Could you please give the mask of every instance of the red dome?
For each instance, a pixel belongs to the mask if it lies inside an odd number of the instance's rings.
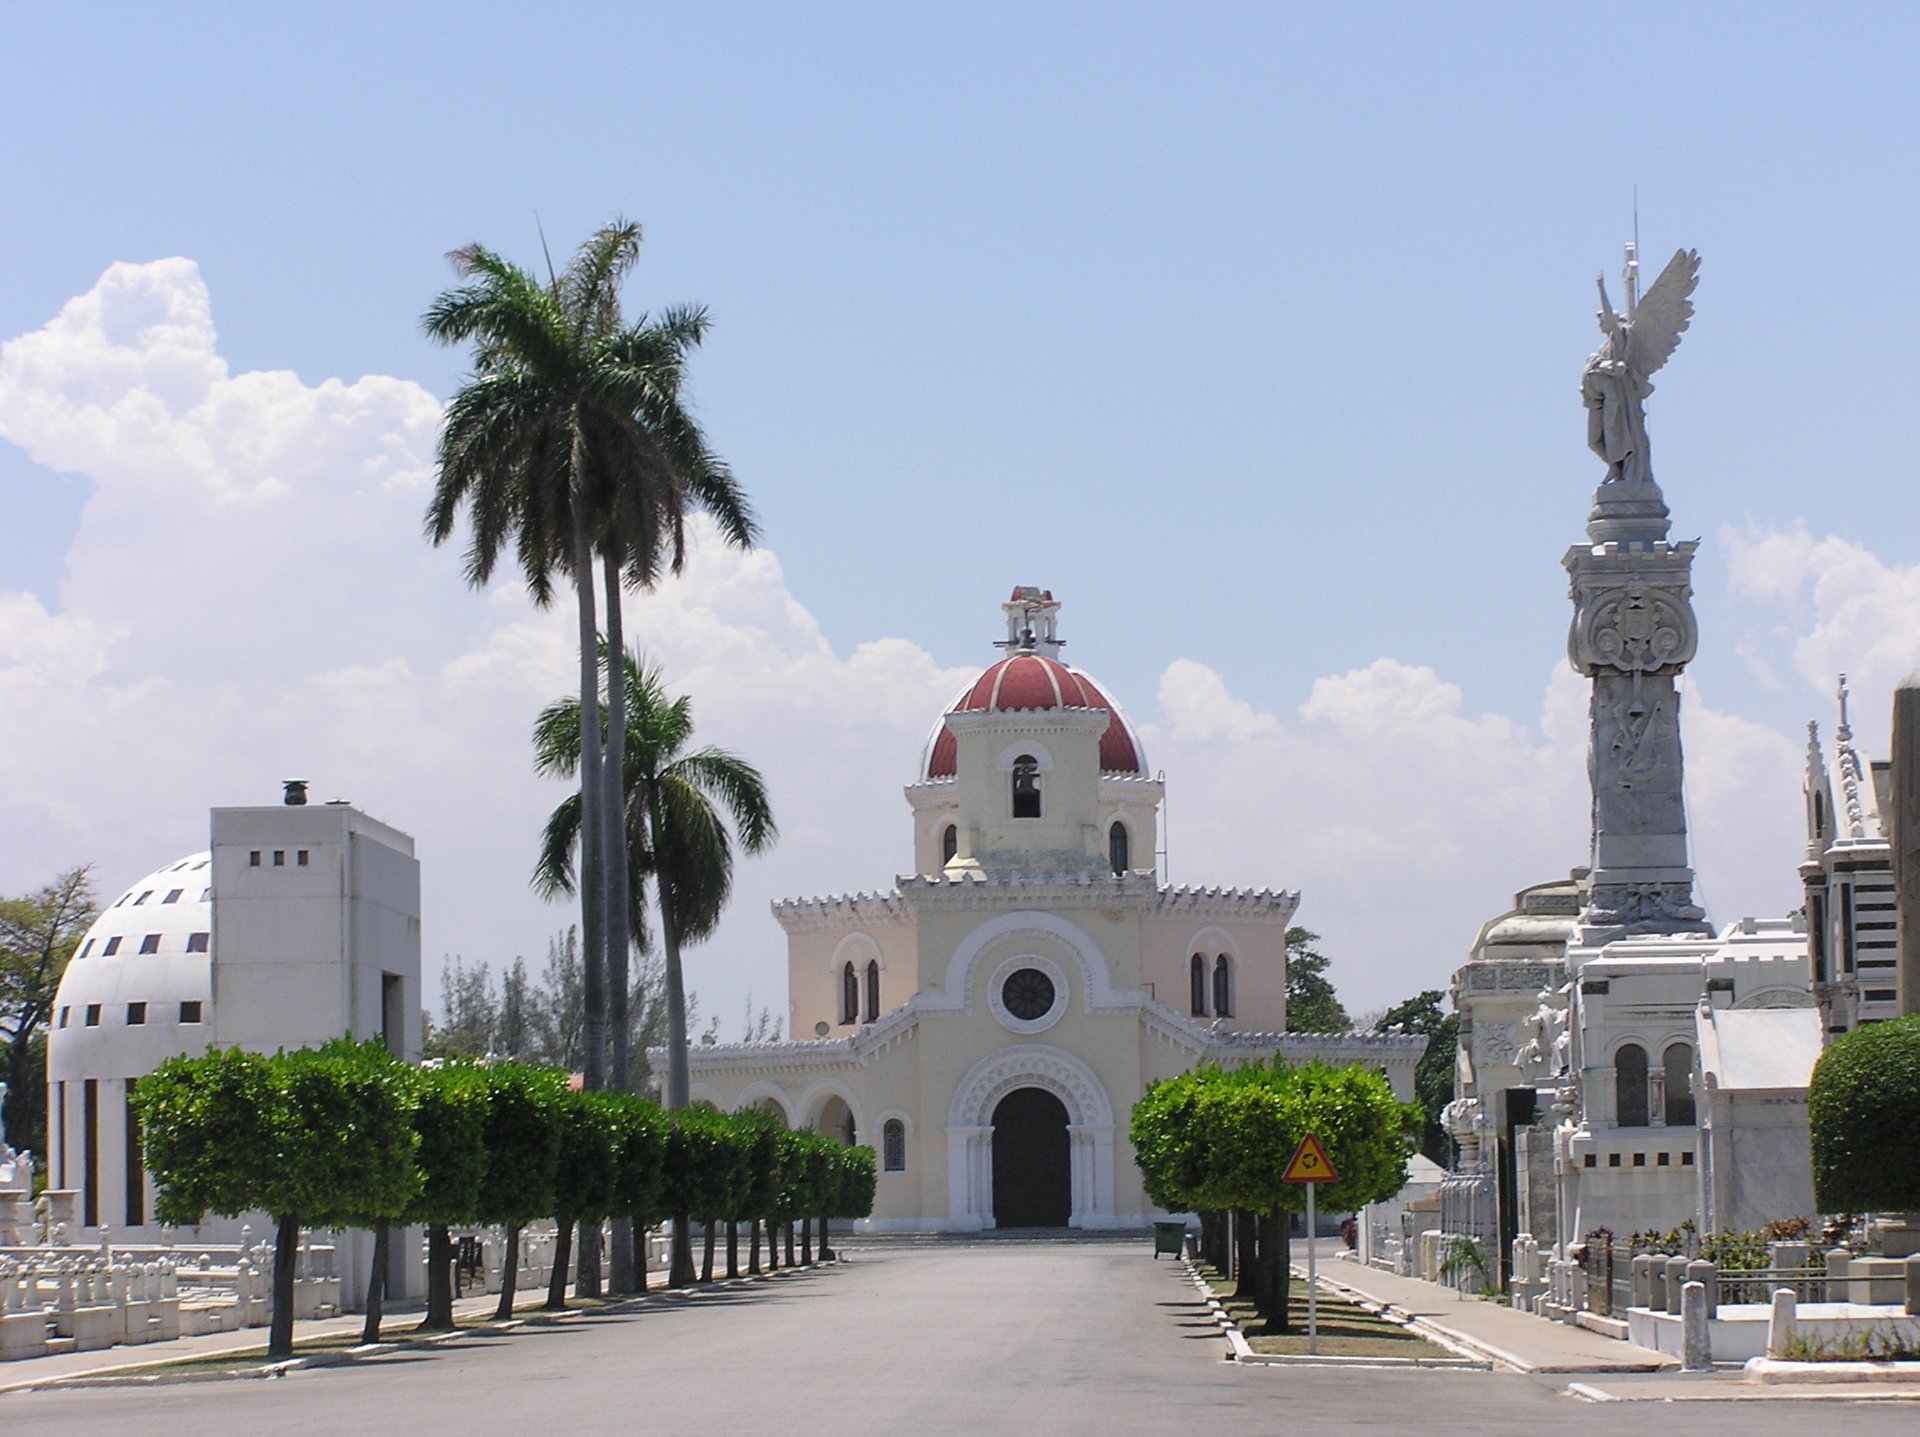
[[[1074,672],[1061,662],[1032,653],[1017,653],[989,667],[946,711],[950,713],[1080,708],[1105,710],[1112,716],[1100,742],[1099,757],[1101,772],[1146,775],[1143,748],[1118,708],[1086,675]],[[930,779],[953,777],[956,771],[956,744],[953,734],[942,722],[933,735],[923,777]]]

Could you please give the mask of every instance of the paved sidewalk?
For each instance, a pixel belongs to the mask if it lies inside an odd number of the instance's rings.
[[[1511,1370],[1527,1373],[1624,1373],[1678,1370],[1677,1361],[1658,1352],[1512,1309],[1492,1301],[1462,1297],[1449,1288],[1339,1259],[1339,1241],[1322,1239],[1317,1248],[1318,1276],[1323,1284],[1360,1297],[1410,1319],[1415,1329],[1427,1331]],[[1304,1254],[1295,1271],[1304,1271]]]

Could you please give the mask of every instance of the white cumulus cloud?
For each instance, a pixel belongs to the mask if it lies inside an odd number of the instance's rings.
[[[343,796],[415,835],[424,868],[426,952],[500,964],[520,952],[535,963],[568,910],[538,902],[526,887],[539,825],[562,791],[531,773],[528,733],[537,710],[576,685],[571,603],[539,612],[507,581],[479,594],[463,586],[459,556],[420,539],[441,401],[416,385],[386,376],[308,384],[287,372],[232,373],[220,355],[210,297],[193,263],[117,264],[41,329],[0,345],[0,434],[48,469],[86,476],[92,486],[54,604],[0,591],[0,891],[23,891],[68,862],[93,860],[108,890],[204,844],[209,806],[276,801],[280,778],[308,777],[321,800]],[[1232,675],[1174,656],[1155,693],[1129,703],[1169,787],[1167,838],[1175,882],[1299,888],[1353,1007],[1363,1010],[1445,982],[1482,924],[1518,890],[1581,863],[1586,851],[1585,686],[1562,665],[1545,677],[1537,716],[1477,713],[1435,668],[1387,659],[1317,680],[1296,710],[1269,713],[1234,695]],[[694,701],[701,739],[734,748],[767,772],[783,834],[773,856],[741,865],[735,905],[718,936],[690,956],[691,981],[731,1031],[745,999],[784,1006],[784,945],[764,906],[773,897],[886,886],[911,860],[909,816],[900,795],[931,723],[974,671],[946,668],[910,639],[881,635],[836,652],[768,549],[736,553],[700,524],[687,573],[629,604],[627,632]],[[1704,884],[1720,918],[1787,906],[1798,852],[1797,742],[1688,698],[1688,763]],[[1791,534],[1753,537],[1736,568],[1751,597],[1797,630],[1795,666],[1806,674],[1843,649],[1855,667],[1906,671],[1920,633],[1920,580],[1855,545]]]

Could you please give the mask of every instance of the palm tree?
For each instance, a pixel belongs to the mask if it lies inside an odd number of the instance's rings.
[[[730,894],[735,834],[741,849],[752,855],[769,848],[777,833],[762,775],[743,759],[715,746],[687,751],[694,732],[690,698],[668,696],[660,671],[629,652],[622,656],[623,812],[628,851],[631,934],[642,953],[651,949],[643,891],[650,879],[656,889],[668,1019],[667,1108],[688,1106],[690,1085],[681,945],[711,936]],[[534,884],[549,895],[573,891],[573,853],[581,838],[583,809],[577,795],[562,801],[547,823]],[[571,697],[547,707],[535,724],[536,767],[544,773],[570,777],[579,763],[584,721]],[[675,1223],[675,1250],[669,1281],[678,1287],[691,1280],[692,1258],[686,1222]]]
[[[483,585],[509,548],[516,554],[537,603],[550,602],[556,572],[571,578],[578,602],[580,659],[580,792],[585,834],[581,865],[585,1016],[583,1077],[590,1090],[605,1086],[609,1019],[614,1019],[614,1082],[625,1087],[626,904],[617,896],[627,871],[618,813],[621,727],[616,726],[610,765],[604,763],[597,674],[596,556],[604,568],[609,636],[620,653],[622,585],[646,586],[684,564],[687,507],[711,513],[726,541],[748,547],[756,533],[751,511],[727,467],[711,451],[681,397],[687,356],[707,332],[707,313],[699,307],[672,307],[655,320],[622,321],[619,291],[639,252],[639,225],[616,221],[600,229],[547,284],[477,243],[449,256],[467,284],[439,295],[422,321],[427,335],[445,344],[474,344],[474,373],[449,404],[426,531],[436,545],[450,538],[463,505],[469,517],[468,579]],[[594,1250],[583,1243],[582,1271],[598,1282]]]

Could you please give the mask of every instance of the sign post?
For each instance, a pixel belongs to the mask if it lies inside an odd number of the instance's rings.
[[[1282,1178],[1283,1182],[1304,1184],[1306,1188],[1306,1234],[1308,1265],[1308,1355],[1317,1355],[1317,1270],[1315,1244],[1316,1226],[1316,1189],[1320,1183],[1338,1181],[1338,1176],[1316,1136],[1309,1132],[1303,1138],[1289,1162]]]

